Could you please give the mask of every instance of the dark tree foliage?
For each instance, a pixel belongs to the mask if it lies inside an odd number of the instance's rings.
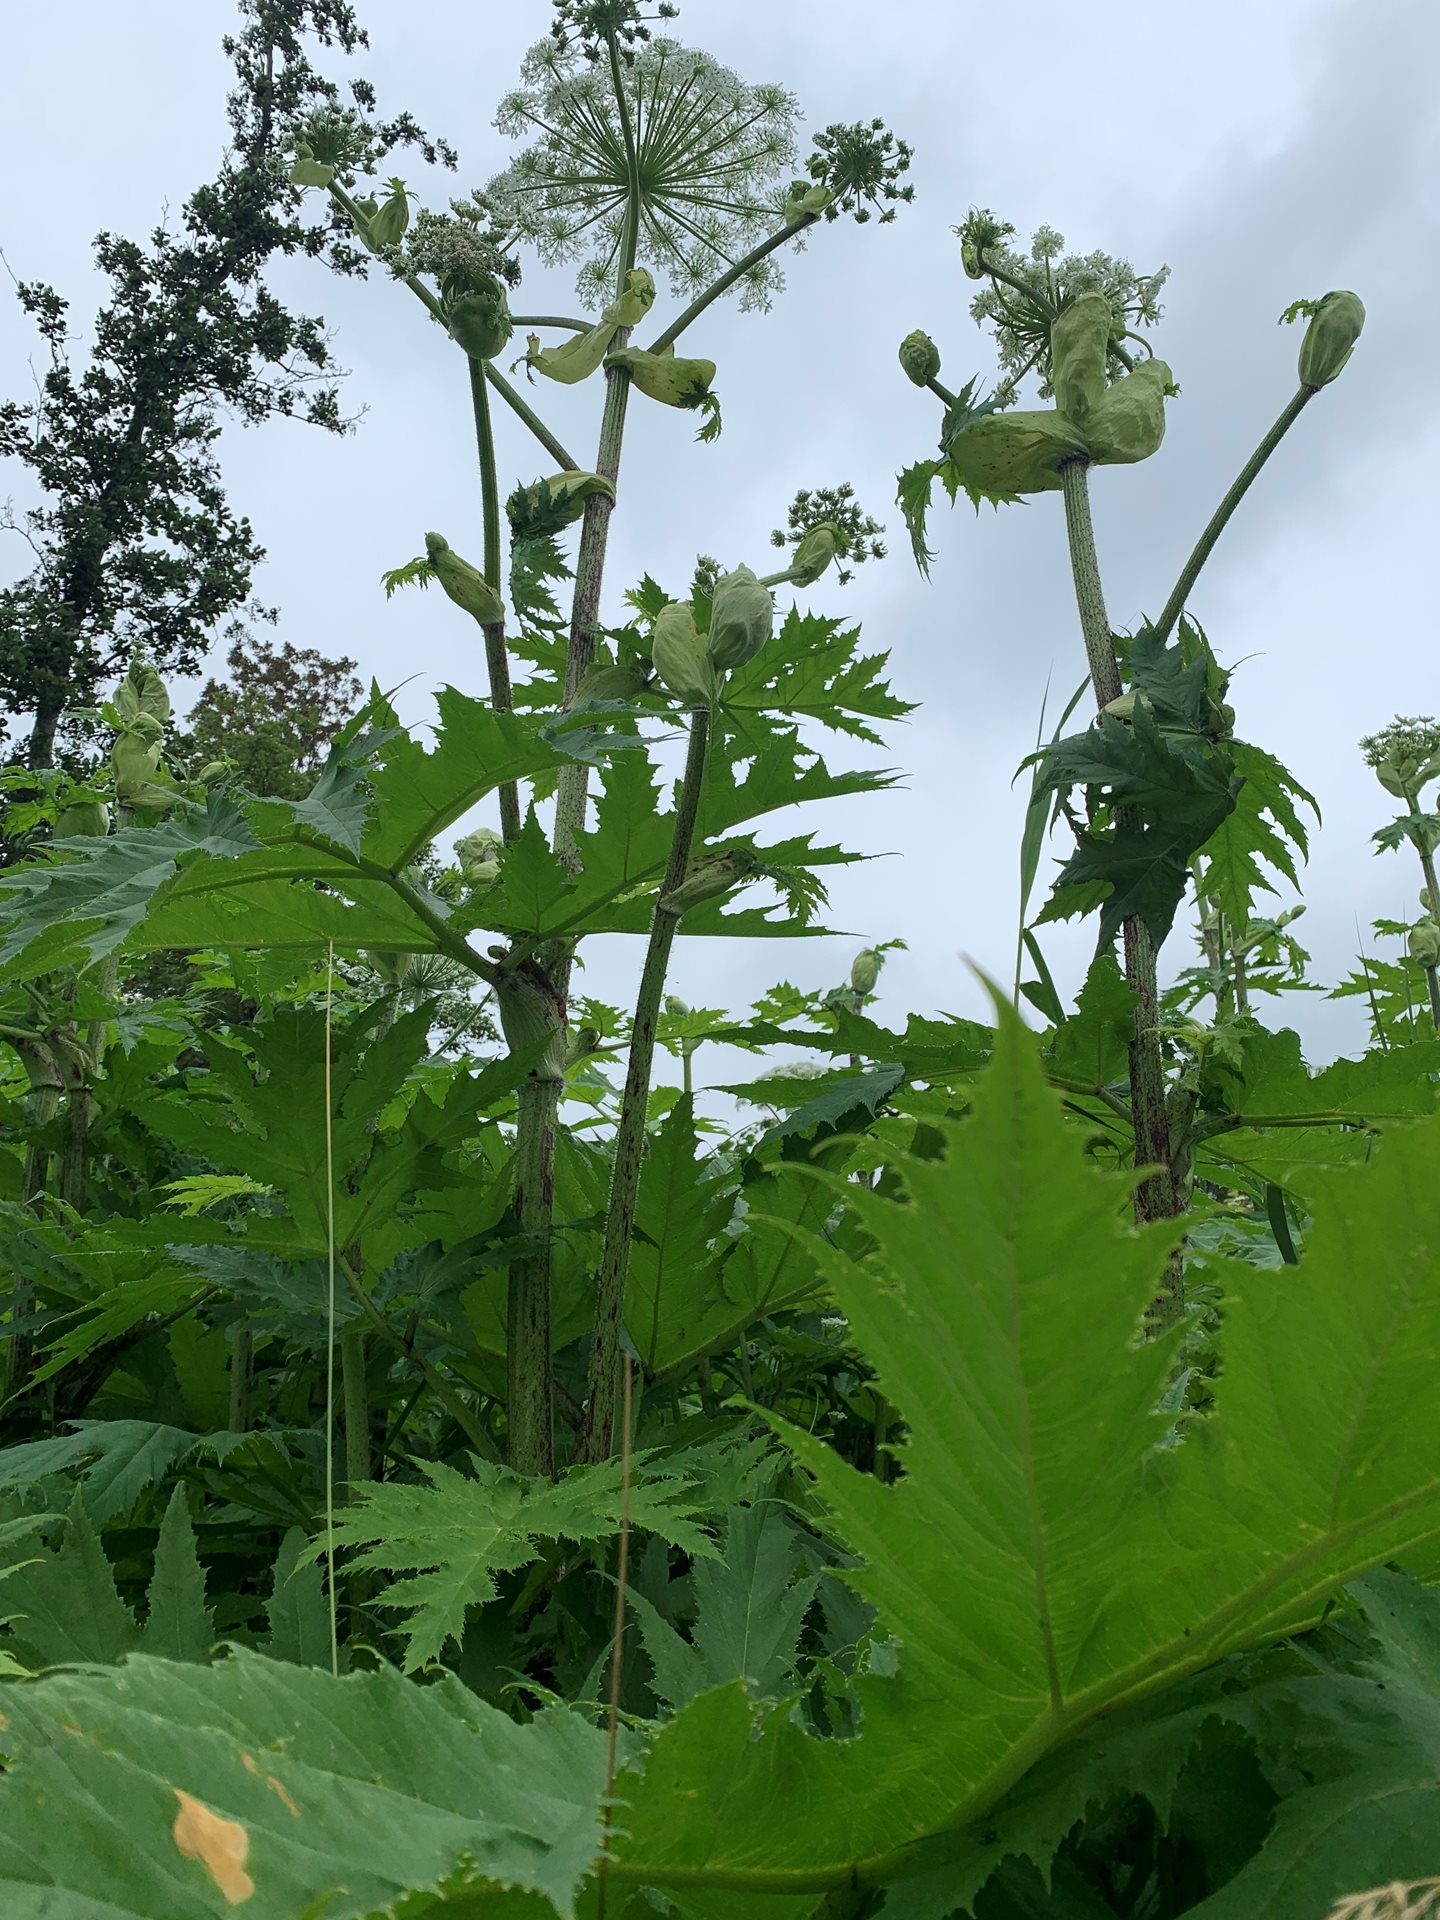
[[[330,659],[314,648],[300,649],[243,632],[236,638],[227,655],[228,680],[208,679],[188,719],[188,727],[176,745],[195,770],[210,762],[228,761],[238,784],[256,795],[296,799],[308,792],[325,759],[329,745],[364,694],[352,658]]]
[[[311,66],[307,41],[353,53],[367,43],[346,0],[242,0],[243,30],[223,41],[237,79],[228,101],[231,141],[218,175],[185,203],[176,231],[157,226],[144,244],[102,231],[95,240],[95,260],[109,287],[87,344],[69,330],[69,302],[50,285],[21,282],[17,296],[41,335],[49,359],[35,400],[0,404],[0,453],[23,466],[40,503],[5,522],[31,550],[31,570],[0,590],[0,698],[9,714],[34,716],[24,758],[34,769],[52,765],[67,712],[93,703],[102,684],[120,672],[137,642],[165,672],[194,673],[221,625],[247,603],[262,550],[249,522],[227,501],[216,452],[223,422],[295,417],[332,431],[344,430],[323,321],[290,311],[264,284],[271,263],[293,255],[326,256],[341,272],[364,272],[364,258],[337,233],[300,222],[300,192],[289,183],[287,158],[296,124],[320,108],[342,110],[373,147],[416,144],[428,160],[450,157],[407,118],[377,124],[368,83],[351,82],[352,108],[339,109],[337,87]]]

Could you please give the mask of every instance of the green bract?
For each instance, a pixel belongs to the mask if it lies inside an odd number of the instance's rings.
[[[721,577],[714,591],[708,637],[709,657],[718,673],[732,672],[754,657],[772,636],[774,619],[774,598],[748,567],[742,566]]]
[[[1301,385],[1317,390],[1334,380],[1344,368],[1364,327],[1365,309],[1359,297],[1349,290],[1334,290],[1321,299],[1308,325],[1299,353],[1298,370]]]
[[[589,499],[600,493],[614,501],[615,489],[611,482],[600,475],[573,470],[556,474],[515,490],[506,502],[506,513],[512,531],[517,538],[554,534],[582,517]]]
[[[453,552],[444,537],[432,532],[425,535],[429,565],[448,596],[483,625],[496,624],[504,619],[505,607],[497,592],[477,569]]]
[[[656,673],[663,686],[686,705],[708,705],[716,699],[718,688],[715,670],[705,638],[696,629],[693,613],[688,603],[672,602],[663,608],[657,617],[652,635],[651,652]]]

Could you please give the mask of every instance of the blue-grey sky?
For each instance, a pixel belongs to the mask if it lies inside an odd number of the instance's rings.
[[[1122,627],[1157,609],[1210,509],[1293,388],[1298,334],[1274,323],[1293,298],[1353,286],[1369,309],[1365,335],[1344,377],[1311,405],[1225,537],[1191,605],[1235,677],[1238,729],[1284,758],[1322,806],[1299,930],[1328,982],[1351,968],[1359,924],[1414,911],[1409,862],[1370,851],[1386,803],[1354,744],[1396,713],[1440,711],[1432,573],[1440,444],[1435,343],[1440,9],[1408,0],[1170,0],[1124,27],[1056,0],[1016,8],[908,0],[784,10],[758,0],[688,0],[674,29],[753,80],[776,80],[798,93],[810,128],[879,114],[914,146],[915,202],[889,227],[825,226],[787,266],[788,287],[767,318],[717,307],[689,339],[718,364],[726,432],[714,447],[697,446],[690,417],[636,403],[610,553],[608,606],[645,570],[680,589],[699,549],[765,569],[768,535],[797,487],[848,480],[891,532],[891,555],[841,591],[827,578],[808,603],[863,622],[868,646],[890,649],[895,688],[919,707],[882,757],[907,773],[902,790],[811,812],[817,830],[880,857],[839,874],[832,891],[833,941],[684,944],[673,985],[695,1003],[740,1005],[779,976],[821,987],[842,977],[860,940],[907,939],[884,976],[880,1013],[984,1010],[966,960],[1008,980],[1014,950],[1020,793],[1010,778],[1032,743],[1047,675],[1063,701],[1084,672],[1058,495],[1000,512],[938,511],[930,583],[916,575],[893,501],[895,471],[932,451],[939,410],[898,371],[896,343],[920,325],[940,344],[947,384],[994,371],[993,349],[971,320],[952,227],[974,203],[1016,222],[1173,271],[1156,345],[1181,384],[1162,451],[1145,466],[1094,474],[1095,511],[1110,615]],[[418,552],[425,528],[443,528],[460,551],[479,547],[467,398],[457,355],[404,292],[382,278],[350,285],[298,264],[276,281],[288,300],[329,319],[358,430],[343,442],[288,423],[224,435],[226,484],[269,550],[257,587],[292,642],[354,655],[422,725],[438,684],[480,689],[484,671],[462,617],[432,594],[383,599],[378,573]],[[17,276],[51,280],[85,323],[99,296],[88,241],[101,226],[139,235],[216,168],[223,136],[225,0],[69,0],[7,21],[8,102],[0,139],[10,189],[0,206],[0,245]],[[408,108],[461,150],[457,182],[400,166],[432,204],[491,177],[512,149],[490,126],[494,102],[550,19],[546,3],[358,0],[383,111]],[[1304,997],[1285,1007],[1317,1061],[1364,1044],[1361,1003]],[[568,445],[590,459],[600,392],[596,383],[535,393]],[[0,299],[0,391],[23,394],[34,341],[9,297]],[[624,1003],[638,952],[618,939],[595,947],[585,986]],[[1046,948],[1062,986],[1077,985],[1091,946],[1088,926],[1047,930]],[[572,310],[570,272],[528,270],[518,310]],[[529,480],[547,463],[502,419],[502,473]],[[1182,923],[1166,961],[1190,958]],[[0,570],[24,570],[18,540]],[[25,504],[22,475],[0,479]]]

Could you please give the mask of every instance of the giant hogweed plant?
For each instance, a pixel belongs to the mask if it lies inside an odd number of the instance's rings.
[[[923,494],[1063,494],[1098,719],[1036,756],[1022,862],[1028,898],[1051,817],[1077,835],[1055,910],[1099,913],[1097,962],[1067,1012],[1027,923],[1039,1039],[997,998],[995,1024],[872,1017],[884,942],[829,993],[777,986],[744,1018],[686,1006],[669,978],[685,935],[807,932],[840,849],[764,835],[772,813],[889,779],[830,769],[808,742],[815,724],[864,743],[904,709],[841,621],[773,603],[883,550],[847,487],[797,497],[771,574],[703,558],[679,592],[646,579],[605,614],[604,559],[632,390],[718,426],[714,365],[674,350],[728,289],[763,306],[781,249],[838,213],[893,213],[909,152],[878,126],[828,129],[794,180],[792,102],[660,37],[632,4],[563,4],[501,120],[531,144],[479,194],[438,214],[412,206],[364,116],[330,109],[295,126],[294,179],[446,332],[476,428],[479,546],[436,533],[385,578],[476,624],[487,687],[447,691],[428,747],[373,693],[303,799],[246,791],[223,762],[187,763],[159,674],[137,659],[108,707],[108,758],[27,788],[0,924],[10,1309],[0,1577],[7,1687],[0,1862],[8,1912],[85,1916],[434,1914],[512,1908],[757,1913],[1295,1915],[1423,1902],[1435,1864],[1440,1460],[1424,1407],[1440,1310],[1435,1038],[1391,1019],[1368,1056],[1313,1074],[1253,1008],[1304,970],[1291,909],[1263,916],[1257,898],[1304,853],[1303,789],[1264,752],[1236,741],[1225,676],[1186,608],[1201,563],[1282,426],[1244,470],[1158,621],[1117,637],[1105,619],[1084,488],[1088,464],[1155,452],[1170,373],[1125,342],[1155,318],[1156,282],[1042,235],[1028,264],[982,219],[964,237],[1005,367],[997,403],[943,389],[934,348],[912,335],[901,359],[946,407],[940,459],[905,477],[901,501],[923,550]],[[1430,858],[1423,722],[1399,722],[1371,750],[1407,810],[1394,831]],[[725,1128],[696,1104],[696,1076],[714,1043],[801,1055],[726,1087],[751,1119]],[[575,948],[594,932],[629,933],[641,951],[631,1009],[582,998]],[[524,246],[577,266],[590,320],[512,313]],[[1318,303],[1285,426],[1339,368],[1359,318],[1351,295]],[[541,419],[546,380],[603,387],[597,456],[583,468]],[[440,1040],[458,981],[475,982],[503,1031],[498,1053]],[[558,469],[502,486],[492,395]],[[1200,959],[1161,990],[1154,955],[1193,890]],[[691,303],[642,348],[660,278]],[[657,749],[678,731],[685,759],[667,805]],[[1051,408],[1012,405],[1032,370]]]

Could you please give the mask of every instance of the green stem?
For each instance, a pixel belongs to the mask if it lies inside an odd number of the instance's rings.
[[[820,216],[807,214],[785,226],[745,254],[693,301],[651,344],[650,352],[659,353],[674,342],[701,314],[753,267],[791,239],[815,223]]]
[[[11,1333],[7,1344],[3,1398],[7,1402],[22,1390],[30,1368],[32,1341],[30,1330],[22,1324],[33,1316],[36,1305],[35,1281],[29,1271],[13,1273],[10,1300]],[[43,1215],[50,1170],[50,1152],[33,1137],[27,1144],[21,1179],[20,1203],[38,1215]],[[27,1122],[33,1136],[52,1124],[60,1108],[61,1088],[53,1083],[38,1086],[27,1099]]]
[[[371,1454],[369,1424],[370,1411],[366,1373],[366,1339],[363,1329],[354,1328],[341,1335],[342,1401],[345,1441],[345,1479],[351,1500],[371,1478]]]
[[[1163,641],[1178,622],[1196,580],[1229,520],[1275,449],[1318,389],[1301,386],[1256,448],[1215,511],[1186,562],[1153,630],[1157,638]]]
[[[483,533],[483,572],[487,581],[499,593],[502,570],[500,511],[492,419],[483,363],[467,355],[482,493]],[[503,619],[482,626],[492,709],[498,713],[512,711],[512,691]],[[517,781],[507,781],[497,789],[503,841],[509,844],[519,837],[521,823]]]
[[[551,1346],[551,1248],[556,1140],[562,1079],[533,1078],[521,1087],[517,1110],[515,1204],[517,1227],[535,1249],[510,1269],[507,1287],[507,1380],[511,1465],[530,1473],[553,1472],[554,1399]],[[587,501],[580,534],[562,705],[568,711],[594,658],[612,498],[602,490]],[[627,159],[627,203],[616,277],[618,299],[635,264],[641,206],[638,161],[614,32],[608,36],[609,63]],[[578,843],[588,800],[588,766],[572,762],[561,769],[557,783],[554,847],[561,860],[578,869]],[[606,371],[606,394],[594,471],[614,485],[618,478],[630,384],[629,371],[613,366]],[[557,940],[549,950],[546,983],[563,1020],[568,1003],[574,954],[572,943]],[[614,345],[623,347],[630,333],[619,328]]]
[[[681,916],[667,905],[667,896],[686,878],[703,794],[713,719],[712,709],[700,708],[692,716],[687,760],[679,796],[669,859],[655,907],[632,1027],[626,1079],[616,1133],[603,1247],[597,1285],[586,1419],[577,1443],[577,1460],[593,1463],[610,1457],[619,1380],[619,1351],[625,1287],[645,1145],[650,1081],[666,971]]]
[[[576,319],[564,316],[546,315],[512,315],[513,324],[517,327],[553,327],[580,333],[589,332],[594,324],[593,320]]]
[[[1152,1164],[1158,1169],[1136,1189],[1136,1217],[1142,1221],[1170,1218],[1175,1212],[1164,1076],[1158,1033],[1159,1013],[1156,955],[1149,929],[1138,916],[1123,922],[1124,975],[1137,1001],[1128,1052],[1136,1164]],[[1078,459],[1062,466],[1062,484],[1071,562],[1084,643],[1097,705],[1102,710],[1121,693],[1121,682],[1100,579],[1088,490],[1087,463]],[[1179,1271],[1172,1262],[1163,1313],[1178,1308]],[[1115,809],[1117,828],[1126,825],[1131,809]]]
[[[230,1341],[229,1386],[227,1429],[231,1434],[249,1431],[251,1380],[254,1344],[253,1335],[249,1330],[238,1326],[232,1329]]]
[[[1433,852],[1428,850],[1423,842],[1414,842],[1419,856],[1430,901],[1430,918],[1440,919],[1440,892]],[[1433,1025],[1440,1035],[1440,969],[1433,965],[1426,965],[1424,969],[1426,975]],[[1407,802],[1412,816],[1422,816],[1422,810],[1415,794],[1407,794]]]
[[[551,1271],[549,1235],[553,1215],[555,1146],[561,1082],[530,1078],[519,1088],[516,1137],[514,1210],[517,1232],[536,1241],[535,1250],[510,1267],[507,1284],[507,1346],[508,1464],[518,1472],[529,1475],[554,1474],[554,1398],[552,1378]]]
[[[352,1296],[370,1320],[381,1337],[421,1374],[431,1391],[482,1457],[493,1462],[498,1460],[498,1453],[490,1437],[446,1380],[426,1358],[409,1346],[389,1324],[351,1267],[343,1260],[338,1264]]]

